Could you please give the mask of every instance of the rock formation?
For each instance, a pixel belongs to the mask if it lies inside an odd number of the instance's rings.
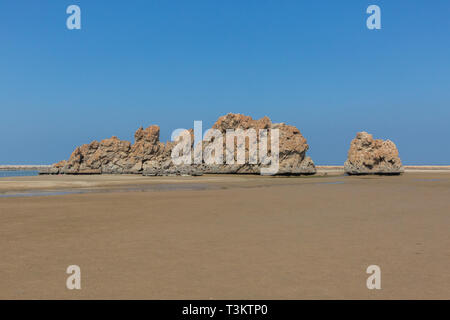
[[[134,145],[127,141],[123,141],[115,137],[98,142],[94,141],[76,148],[68,160],[59,162],[41,172],[43,174],[89,174],[112,173],[116,174],[125,173],[152,175],[200,175],[204,173],[243,173],[259,174],[261,167],[265,166],[259,161],[255,164],[236,164],[230,165],[225,163],[217,164],[206,164],[203,160],[201,164],[175,165],[172,160],[171,154],[176,142],[160,143],[159,138],[160,129],[155,124],[145,129],[141,127],[136,131]],[[297,128],[283,123],[275,124],[267,117],[255,121],[251,117],[238,114],[228,114],[219,118],[212,128],[224,133],[229,129],[255,129],[257,133],[259,129],[267,129],[269,133],[268,151],[270,152],[270,133],[272,129],[279,129],[279,169],[278,174],[314,174],[316,170],[313,161],[305,155],[309,147],[305,139]],[[248,157],[249,143],[246,139],[245,151]],[[211,142],[203,141],[203,148],[207,147]],[[224,156],[226,152],[225,139],[224,139]],[[192,138],[194,132],[190,130]],[[193,150],[193,141],[191,146]]]
[[[273,124],[268,117],[264,117],[258,120],[254,120],[249,116],[238,114],[230,114],[220,117],[212,127],[225,134],[228,129],[253,129],[258,133],[260,129],[265,129],[269,131],[273,129],[279,129],[279,165],[278,174],[283,175],[308,174],[314,174],[316,171],[315,166],[310,157],[306,156],[306,152],[309,148],[306,140],[297,128],[283,123]],[[248,163],[241,165],[211,165],[201,164],[201,171],[207,173],[234,173],[243,174],[247,173],[256,174],[260,174],[261,165],[258,161],[258,165],[253,165]],[[248,159],[249,146],[247,141],[245,147],[246,155],[246,159]],[[270,152],[270,138],[268,149]],[[226,149],[224,140],[224,150]]]
[[[384,141],[380,139],[373,139],[372,135],[365,132],[359,132],[352,141],[348,153],[348,158],[344,165],[345,172],[352,175],[369,174],[400,174],[404,171],[396,145],[392,141],[388,140]]]

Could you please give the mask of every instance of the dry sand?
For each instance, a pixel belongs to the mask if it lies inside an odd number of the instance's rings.
[[[102,298],[149,299],[395,299],[401,298],[450,299],[450,172],[407,173],[401,176],[369,176],[353,177],[337,175],[330,176],[285,178],[250,176],[157,177],[123,176],[50,176],[5,178],[0,179],[0,299],[54,299]],[[382,274],[382,290],[367,290],[365,269],[372,264],[380,265]],[[73,264],[81,266],[82,290],[66,290],[66,267]],[[4,197],[23,192],[51,192],[78,190],[88,193],[50,196]]]

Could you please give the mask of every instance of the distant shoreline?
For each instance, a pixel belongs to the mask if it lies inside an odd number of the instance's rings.
[[[0,171],[25,171],[29,170],[31,171],[43,169],[51,167],[51,165],[0,165]]]
[[[450,172],[450,165],[404,165],[405,171],[413,172],[417,171],[432,171],[437,170],[442,171],[442,170],[446,171],[449,170]],[[317,165],[316,168],[319,171],[344,171],[344,166],[326,165]]]
[[[0,171],[16,171],[39,170],[51,167],[51,165],[0,165]],[[416,171],[445,170],[450,170],[450,165],[406,165],[404,167],[406,171],[412,172]],[[334,171],[344,171],[344,166],[332,165],[317,165],[316,168],[319,171],[325,172]]]

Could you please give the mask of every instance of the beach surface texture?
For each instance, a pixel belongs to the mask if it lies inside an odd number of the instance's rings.
[[[338,168],[330,169],[331,174],[305,177],[278,177],[210,175],[199,177],[145,177],[136,175],[66,176],[42,176],[5,178],[0,181],[0,253],[0,299],[107,299],[317,299],[450,299],[450,240],[448,229],[450,222],[450,171],[407,172],[401,176],[343,176]],[[77,264],[81,268],[82,290],[66,290],[66,267]],[[382,290],[367,290],[368,265],[379,265],[382,273]]]

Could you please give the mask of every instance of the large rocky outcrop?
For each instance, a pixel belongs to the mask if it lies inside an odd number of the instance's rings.
[[[127,141],[123,141],[115,137],[98,142],[94,141],[76,148],[68,160],[64,160],[55,164],[50,168],[42,171],[43,174],[72,174],[129,173],[149,175],[199,175],[203,173],[243,173],[259,174],[261,168],[265,166],[259,161],[255,164],[249,164],[247,160],[245,164],[208,164],[204,162],[190,165],[174,165],[171,155],[176,142],[160,143],[159,138],[160,129],[155,124],[145,129],[141,127],[136,131],[134,145]],[[269,133],[268,151],[270,152],[270,133],[272,129],[279,129],[279,167],[278,174],[312,174],[316,172],[314,164],[310,158],[305,155],[309,147],[305,139],[297,128],[283,123],[273,124],[268,117],[253,121],[251,117],[238,114],[228,114],[218,119],[212,128],[224,133],[229,129],[253,129],[257,132],[261,129],[267,129]],[[245,151],[248,157],[249,143],[246,139]],[[213,141],[203,142],[203,148],[207,147]],[[226,149],[224,137],[223,149],[225,160]],[[193,158],[193,141],[191,146]],[[191,138],[194,132],[190,129]]]
[[[254,129],[258,134],[260,129],[266,129],[269,133],[273,129],[279,129],[279,165],[278,174],[314,174],[316,171],[314,164],[310,157],[306,156],[306,152],[309,148],[306,140],[296,127],[280,123],[273,124],[268,117],[264,117],[258,120],[253,120],[252,117],[239,114],[230,114],[220,117],[212,127],[225,134],[228,129],[241,129],[243,130]],[[248,160],[246,164],[222,165],[210,165],[202,164],[200,168],[202,172],[209,173],[237,173],[242,174],[246,173],[259,174],[262,166],[259,160],[257,165],[248,164]],[[246,140],[245,151],[246,159],[249,159],[249,142]],[[226,142],[224,138],[224,160],[226,157]],[[268,151],[271,151],[270,139],[268,139]],[[236,161],[236,149],[234,152]],[[204,143],[204,147],[209,143]],[[258,144],[260,139],[257,139]]]
[[[400,174],[404,171],[396,145],[390,140],[373,139],[372,135],[365,132],[359,132],[352,141],[348,153],[348,158],[344,165],[344,169],[346,173],[354,175],[367,174]]]

